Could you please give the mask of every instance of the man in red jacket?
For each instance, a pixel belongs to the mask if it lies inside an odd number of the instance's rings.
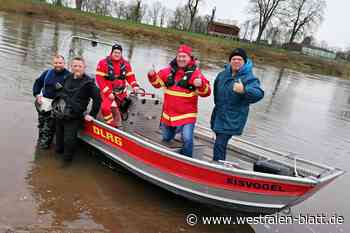
[[[210,85],[207,79],[202,74],[196,64],[196,62],[192,55],[192,49],[186,45],[181,45],[178,49],[176,58],[165,68],[161,69],[158,73],[153,70],[148,73],[148,79],[155,88],[164,88],[164,97],[163,110],[161,118],[162,131],[163,141],[171,141],[175,136],[176,132],[181,131],[184,144],[180,154],[192,157],[193,147],[193,132],[197,114],[198,96],[205,97],[209,96],[211,92]]]
[[[127,95],[127,91],[126,87],[127,83],[132,87],[134,91],[139,89],[134,73],[129,62],[124,59],[122,55],[122,46],[118,44],[114,44],[111,51],[110,55],[103,59],[98,62],[96,73],[96,81],[101,93],[102,101],[101,113],[106,123],[113,126],[120,126],[121,121],[120,116],[119,108],[122,103],[126,100]]]

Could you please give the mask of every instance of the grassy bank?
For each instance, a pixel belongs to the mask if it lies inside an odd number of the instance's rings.
[[[166,29],[143,24],[136,23],[124,20],[115,19],[111,17],[97,16],[93,14],[78,11],[73,9],[63,8],[58,8],[51,5],[32,0],[0,0],[0,10],[3,11],[32,15],[36,17],[44,17],[53,20],[58,20],[62,22],[69,23],[96,28],[107,28],[125,33],[129,35],[133,35],[144,36],[150,38],[166,40],[172,42],[177,42],[182,41],[188,43],[197,49],[202,53],[210,54],[211,53],[222,54],[225,58],[233,47],[242,47],[246,49],[250,55],[254,55],[256,63],[267,64],[279,67],[284,67],[302,72],[329,75],[350,79],[350,66],[349,62],[342,62],[304,56],[299,54],[280,49],[267,48],[254,45],[236,42],[228,39],[213,37],[202,34],[184,32],[171,29]]]

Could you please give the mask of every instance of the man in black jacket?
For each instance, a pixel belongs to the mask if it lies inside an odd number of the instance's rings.
[[[83,58],[77,57],[72,59],[71,68],[72,73],[65,78],[62,89],[58,95],[58,99],[62,96],[66,96],[65,101],[65,108],[69,109],[69,114],[61,119],[56,119],[56,153],[63,153],[64,161],[71,161],[73,157],[75,149],[77,145],[77,134],[78,130],[82,125],[82,120],[91,121],[95,118],[99,111],[101,102],[99,90],[95,84],[94,80],[85,74],[85,63]],[[90,112],[86,114],[87,107],[90,101],[91,98],[93,101],[92,107]]]
[[[35,81],[33,87],[33,95],[36,99],[35,102],[38,112],[38,128],[39,130],[38,145],[40,149],[48,149],[52,141],[53,137],[55,133],[55,123],[54,119],[51,115],[51,110],[42,106],[46,104],[49,106],[49,104],[43,102],[52,100],[57,94],[56,90],[56,86],[63,83],[65,76],[69,74],[69,71],[65,67],[65,62],[64,57],[60,55],[55,55],[52,62],[53,67],[44,71]]]

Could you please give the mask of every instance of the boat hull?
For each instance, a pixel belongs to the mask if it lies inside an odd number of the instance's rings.
[[[174,155],[157,147],[119,130],[114,129],[102,123],[96,122],[92,123],[86,123],[84,131],[80,132],[79,137],[86,142],[101,151],[113,160],[126,168],[138,176],[150,182],[186,198],[208,204],[233,209],[238,211],[259,213],[266,214],[277,212],[295,202],[306,193],[311,191],[314,187],[312,184],[302,184],[294,182],[283,182],[276,178],[270,178],[239,174],[233,169],[229,170],[217,165],[189,158],[179,155]]]

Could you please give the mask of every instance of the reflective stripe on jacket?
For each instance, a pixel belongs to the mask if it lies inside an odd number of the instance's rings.
[[[167,125],[172,126],[179,126],[190,123],[195,123],[196,121],[198,109],[197,110],[198,100],[198,96],[205,97],[209,96],[211,92],[210,85],[207,79],[202,75],[202,74],[198,67],[193,73],[190,79],[189,83],[193,85],[194,79],[199,78],[202,80],[202,86],[193,91],[187,89],[176,85],[176,84],[171,86],[167,88],[165,84],[167,80],[171,73],[171,67],[169,66],[158,72],[155,76],[150,78],[151,84],[156,88],[163,88],[164,90],[163,110],[161,120],[161,122]],[[175,75],[175,83],[182,79],[185,74],[184,69],[178,69]]]

